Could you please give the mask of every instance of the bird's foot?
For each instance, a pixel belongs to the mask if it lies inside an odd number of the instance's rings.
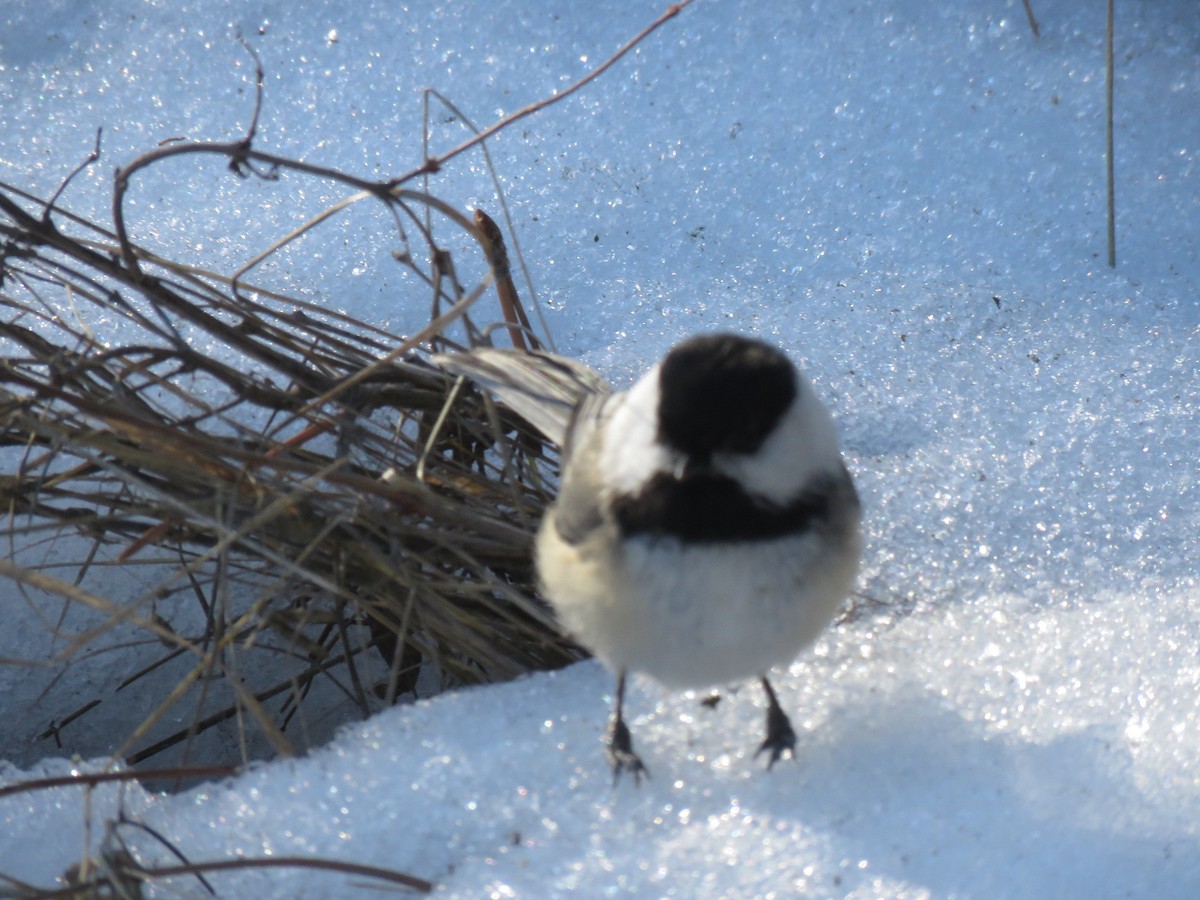
[[[779,704],[775,693],[766,678],[762,678],[762,683],[767,693],[769,703],[766,718],[766,737],[754,756],[770,751],[767,767],[769,771],[785,752],[795,759],[796,735],[789,719]]]
[[[649,778],[649,772],[633,749],[631,735],[623,718],[614,718],[610,726],[607,741],[607,756],[612,768],[614,786],[624,772],[629,772],[634,779],[635,785],[640,786],[641,777]]]

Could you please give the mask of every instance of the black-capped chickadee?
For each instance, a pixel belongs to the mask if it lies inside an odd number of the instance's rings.
[[[641,672],[670,688],[700,688],[758,677],[767,695],[766,736],[757,752],[769,752],[768,769],[786,752],[794,755],[795,733],[766,675],[769,668],[789,662],[824,629],[851,588],[861,551],[859,500],[839,450],[833,421],[807,380],[780,350],[760,341],[727,333],[695,337],[676,346],[629,390],[617,394],[585,365],[547,354],[481,349],[436,358],[445,370],[470,377],[562,447],[564,462],[559,493],[538,529],[535,560],[545,596],[569,633],[617,674],[615,706],[606,738],[615,779],[626,770],[638,780],[647,770],[635,752],[623,712],[626,672]]]

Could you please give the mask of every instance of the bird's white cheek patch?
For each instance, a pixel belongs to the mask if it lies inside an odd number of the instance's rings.
[[[717,459],[718,468],[741,484],[748,492],[777,503],[784,503],[795,497],[797,492],[817,476],[837,473],[842,465],[836,429],[828,411],[819,400],[803,375],[797,374],[801,384],[798,405],[790,409],[756,455],[744,456],[723,455]]]
[[[648,372],[630,391],[613,412],[603,431],[599,464],[604,481],[614,493],[637,494],[656,473],[672,471],[675,465],[674,455],[657,443],[658,366]]]

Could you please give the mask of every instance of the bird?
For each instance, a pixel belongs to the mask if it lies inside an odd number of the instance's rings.
[[[861,551],[861,502],[839,447],[834,421],[807,378],[780,348],[754,337],[720,331],[696,335],[677,344],[626,391],[617,391],[584,363],[548,353],[482,348],[435,356],[435,362],[451,374],[469,378],[561,447],[560,487],[537,529],[534,554],[541,592],[567,633],[616,674],[614,702],[604,743],[614,782],[627,772],[637,784],[650,773],[636,751],[624,712],[628,673],[645,675],[668,689],[696,689],[757,679],[767,695],[765,735],[755,755],[768,753],[768,771],[785,753],[795,758],[796,733],[767,675],[770,669],[788,664],[823,631],[853,587]]]

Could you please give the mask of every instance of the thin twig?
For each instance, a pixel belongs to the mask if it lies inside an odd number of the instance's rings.
[[[42,217],[44,222],[49,224],[52,211],[55,207],[58,200],[72,180],[81,172],[100,158],[101,148],[102,126],[97,128],[94,148],[84,160],[64,179],[50,199],[46,202]]]
[[[1028,23],[1035,38],[1040,38],[1040,29],[1032,8],[1030,0],[1022,0],[1027,17]]]
[[[298,868],[334,872],[347,875],[363,876],[399,885],[423,893],[431,893],[435,886],[432,882],[414,876],[383,868],[338,860],[304,857],[272,856],[274,857],[245,858],[196,862],[178,866],[164,866],[137,870],[145,878],[165,878],[209,872],[249,870],[274,868]]]
[[[482,142],[521,119],[540,111],[567,98],[602,75],[648,36],[691,4],[694,0],[682,0],[669,6],[661,15],[632,38],[603,63],[566,88],[548,97],[530,104],[504,117],[443,154],[426,160],[421,167],[395,180],[393,184],[397,185],[428,172],[436,172],[452,159]]]
[[[157,769],[147,769],[136,771],[129,769],[118,771],[87,773],[25,780],[0,786],[0,798],[17,794],[68,786],[93,787],[102,783],[140,781],[152,779],[194,778],[209,779],[231,777],[241,772],[241,767],[204,765],[199,766],[172,767]]]
[[[502,233],[494,221],[482,209],[475,209],[474,222],[482,235],[484,252],[495,278],[498,297],[504,319],[507,324],[511,342],[515,348],[523,350],[541,350],[540,345],[533,333],[518,296],[512,279],[510,267]],[[530,339],[528,345],[524,337],[527,333]]]
[[[1107,235],[1108,265],[1112,268],[1116,268],[1115,187],[1114,164],[1114,20],[1114,0],[1107,0],[1106,52],[1106,154],[1107,212]]]
[[[553,336],[545,319],[533,280],[524,256],[518,233],[514,225],[506,195],[492,161],[486,140],[478,145],[484,158],[484,164],[492,182],[505,224],[512,241],[514,254],[518,262],[528,294],[538,317],[541,330],[550,348],[554,349]],[[451,100],[433,88],[426,88],[423,94],[423,141],[422,146],[424,158],[429,159],[428,137],[429,133],[428,98],[433,96],[467,127],[473,133],[478,134],[481,129]],[[427,190],[429,173],[422,176]]]
[[[245,134],[244,141],[247,147],[251,145],[257,135],[258,124],[263,103],[265,74],[261,59],[254,47],[246,40],[240,29],[237,30],[237,38],[241,45],[251,57],[255,66],[255,100],[251,120]]]

